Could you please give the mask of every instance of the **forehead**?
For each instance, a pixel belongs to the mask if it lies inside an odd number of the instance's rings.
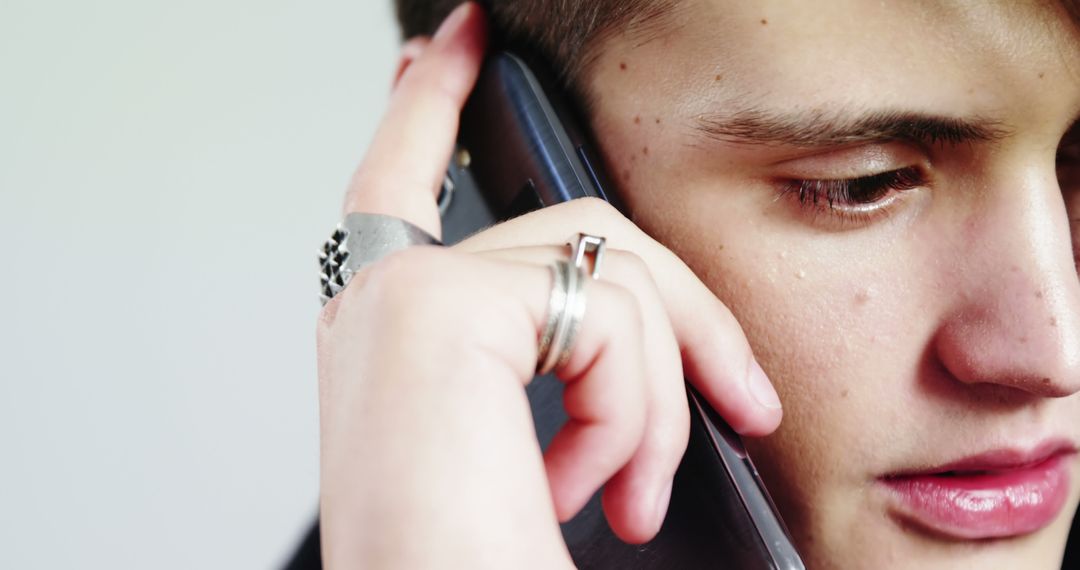
[[[766,0],[751,2],[724,0],[683,0],[671,11],[662,34],[652,25],[611,38],[602,50],[593,74],[593,85],[620,81],[620,70],[644,90],[690,110],[703,103],[703,92],[714,104],[727,98],[762,99],[783,107],[813,107],[826,101],[832,104],[873,101],[879,106],[899,106],[927,112],[976,112],[984,114],[1005,107],[1018,108],[1026,99],[1048,93],[1080,102],[1080,34],[1060,2],[1017,0],[813,0]],[[662,73],[664,81],[648,81],[646,77]],[[1043,82],[1036,90],[1033,78]]]

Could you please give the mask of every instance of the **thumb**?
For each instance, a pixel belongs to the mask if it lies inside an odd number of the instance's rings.
[[[405,70],[391,99],[390,106],[362,163],[351,181],[344,204],[345,213],[356,212],[377,213],[401,218],[423,229],[437,238],[441,238],[441,226],[435,198],[444,176],[456,137],[460,112],[476,80],[486,45],[487,32],[483,11],[476,3],[466,2],[453,11],[423,51]]]

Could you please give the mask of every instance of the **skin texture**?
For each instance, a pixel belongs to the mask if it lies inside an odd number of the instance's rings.
[[[669,18],[664,33],[641,38],[633,29],[607,40],[585,86],[593,98],[592,127],[637,225],[681,257],[735,315],[784,402],[785,418],[777,433],[747,444],[811,568],[917,568],[1057,568],[1080,493],[1080,472],[1075,454],[1068,458],[1073,482],[1065,509],[1049,527],[1027,536],[983,541],[959,541],[903,522],[879,476],[934,466],[995,448],[1030,448],[1051,436],[1080,441],[1080,293],[1074,257],[1080,211],[1076,173],[1076,136],[1067,132],[1080,111],[1080,36],[1057,4],[1025,2],[727,1],[687,0]],[[839,118],[864,109],[990,118],[1003,130],[998,140],[923,145],[902,141],[828,145],[752,144],[706,136],[697,129],[702,115],[727,115],[753,103],[757,108],[818,111]],[[926,174],[927,182],[884,198],[892,203],[865,216],[845,216],[780,193],[783,180],[859,177],[914,165]],[[1056,152],[1072,159],[1055,165]]]
[[[500,224],[452,248],[414,247],[367,267],[321,313],[318,328],[321,442],[321,518],[323,557],[328,568],[556,568],[571,564],[557,527],[603,484],[605,516],[621,539],[640,543],[655,535],[666,507],[672,474],[686,445],[685,375],[737,431],[753,438],[746,441],[810,568],[1056,568],[1080,494],[1077,454],[1063,456],[1072,481],[1066,506],[1051,525],[1025,536],[971,542],[929,531],[900,516],[895,498],[878,482],[883,475],[928,468],[999,448],[1029,449],[1053,437],[1075,447],[1080,438],[1080,287],[1076,272],[1077,136],[1068,132],[1080,110],[1077,31],[1057,4],[1020,2],[760,1],[684,0],[662,23],[607,38],[587,76],[594,131],[630,211],[628,220],[598,201],[578,200]],[[460,108],[475,79],[485,45],[484,17],[473,4],[456,11],[434,37],[407,44],[388,113],[348,189],[344,210],[397,215],[439,236],[435,194],[450,154]],[[609,238],[603,279],[587,283],[588,308],[570,361],[558,374],[567,383],[569,426],[543,456],[537,446],[522,386],[532,378],[551,280],[545,265],[566,255],[564,239],[580,230]],[[858,109],[893,118],[918,113],[981,122],[984,135],[959,144],[879,136],[868,142],[851,129],[826,138],[822,126],[848,125]],[[876,194],[856,208],[842,197],[814,199],[789,190],[793,180],[853,178],[910,168],[919,173],[900,189]],[[737,138],[780,116],[788,117],[749,144]],[[792,133],[792,112],[818,123]],[[774,382],[785,407],[782,413],[760,365]]]

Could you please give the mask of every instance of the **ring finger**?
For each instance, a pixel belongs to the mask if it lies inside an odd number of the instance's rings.
[[[647,403],[645,432],[640,447],[636,450],[632,459],[605,487],[603,503],[608,520],[617,535],[630,542],[640,543],[651,539],[659,529],[667,509],[672,479],[686,447],[689,430],[689,418],[679,346],[659,292],[644,262],[633,253],[609,249],[604,253],[602,273],[603,280],[629,290],[640,308],[643,319],[641,332],[646,350],[643,355],[645,370]],[[479,254],[485,257],[544,265],[567,256],[566,247],[537,246],[486,251]],[[560,519],[565,520],[574,514],[558,508]]]

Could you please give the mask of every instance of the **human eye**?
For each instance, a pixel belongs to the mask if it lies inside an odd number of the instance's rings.
[[[927,181],[922,169],[916,165],[859,177],[827,179],[787,179],[782,181],[779,197],[792,199],[803,208],[812,212],[831,215],[843,221],[867,222],[888,213],[906,191],[925,185]]]

